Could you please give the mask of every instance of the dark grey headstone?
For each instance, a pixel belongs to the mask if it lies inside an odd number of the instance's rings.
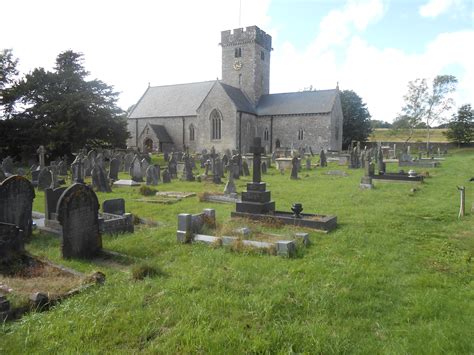
[[[248,165],[246,161],[244,161],[243,160],[242,165],[243,176],[249,176],[250,174]]]
[[[63,258],[90,258],[96,256],[102,250],[102,241],[99,229],[98,213],[99,205],[97,197],[93,190],[87,186],[82,184],[74,184],[64,191],[58,202],[57,211],[58,220],[62,227],[62,254]]]
[[[323,149],[320,152],[320,167],[326,167],[327,165],[327,160],[326,155]]]
[[[128,173],[130,170],[131,164],[134,158],[134,155],[131,153],[127,153],[124,157],[124,171]]]
[[[171,183],[171,177],[169,173],[168,169],[164,169],[162,176],[163,183]]]
[[[34,189],[30,181],[24,177],[14,175],[4,180],[0,185],[0,222],[9,223],[13,224],[19,227],[24,233],[25,238],[29,238],[31,235],[32,219],[32,206],[35,195]]]
[[[159,178],[157,168],[153,165],[149,165],[146,171],[146,185],[154,186],[158,185],[159,181]]]
[[[107,175],[104,169],[101,165],[97,164],[96,164],[92,170],[92,185],[95,190],[99,192],[111,192],[111,190],[109,182],[107,178]]]
[[[0,222],[0,264],[8,264],[18,259],[24,251],[24,242],[21,231],[19,227],[13,224]]]
[[[61,187],[54,189],[54,190],[50,188],[45,189],[45,218],[49,220],[56,219],[56,216],[57,204],[62,194],[66,189],[66,187]]]
[[[292,158],[292,167],[291,174],[290,178],[293,179],[298,179],[298,169],[299,165],[298,156],[297,158],[296,156]]]
[[[132,161],[130,168],[130,174],[133,181],[139,182],[143,182],[143,175],[142,170],[141,163],[138,156],[136,154]]]
[[[110,161],[109,178],[109,179],[114,180],[118,180],[118,175],[120,167],[120,160],[116,158],[114,158]]]
[[[122,198],[118,198],[116,199],[112,199],[103,201],[102,208],[104,213],[108,213],[117,215],[121,215],[125,214],[125,200]]]
[[[38,178],[38,190],[43,190],[51,187],[53,180],[52,174],[50,170],[47,168],[43,168],[40,172]]]

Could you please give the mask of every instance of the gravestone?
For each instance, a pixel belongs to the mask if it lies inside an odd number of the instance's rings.
[[[175,154],[173,154],[170,159],[168,163],[168,172],[170,176],[170,178],[177,178],[177,161],[175,157]]]
[[[186,153],[183,157],[184,161],[184,165],[183,176],[184,180],[189,181],[194,181],[195,179],[193,174],[192,167],[189,155],[187,154]]]
[[[98,153],[96,157],[95,158],[95,162],[94,166],[98,166],[97,165],[104,169],[105,169],[105,162],[103,153]]]
[[[46,151],[43,145],[39,145],[41,146],[37,149],[39,164],[40,170],[41,170],[46,166],[45,161],[45,155]]]
[[[83,167],[84,174],[83,177],[89,177],[91,176],[91,172],[94,164],[89,157],[86,156],[86,157],[81,158]],[[82,157],[82,155],[80,156]]]
[[[119,198],[115,199],[105,200],[102,205],[103,212],[106,213],[118,215],[122,215],[125,214],[125,200],[122,198]]]
[[[299,167],[298,157],[296,156],[295,155],[292,159],[291,164],[292,162],[292,167],[291,174],[290,178],[295,180],[298,179],[298,165]]]
[[[154,186],[158,185],[159,181],[159,178],[156,167],[153,165],[149,165],[146,172],[146,185]]]
[[[145,158],[141,160],[142,174],[144,177],[145,175],[147,170],[150,165],[148,161]]]
[[[167,168],[165,168],[163,172],[162,177],[163,183],[171,183],[171,177]]]
[[[246,161],[243,161],[242,164],[242,168],[243,176],[249,176],[250,174],[248,165]]]
[[[233,175],[229,173],[228,179],[225,186],[224,190],[224,194],[228,195],[237,192],[233,177]]]
[[[61,248],[63,258],[90,258],[95,256],[101,252],[102,246],[102,241],[99,229],[98,213],[99,209],[99,205],[97,197],[93,190],[87,186],[82,184],[74,184],[64,191],[59,200],[57,207],[57,212],[58,220],[62,227],[62,243]]]
[[[138,182],[143,182],[143,175],[141,165],[141,163],[137,155],[136,154],[132,161],[130,168],[130,174],[133,181]]]
[[[262,174],[266,174],[267,172],[267,166],[266,162],[263,161],[261,166],[261,170]]]
[[[40,172],[38,176],[38,190],[42,191],[47,188],[53,187],[54,188],[52,185],[53,179],[51,171],[47,168],[43,168]]]
[[[311,170],[311,160],[312,159],[308,158],[306,160],[306,170]]]
[[[72,175],[72,179],[74,183],[82,183],[84,182],[85,170],[83,162],[83,157],[81,153],[79,153],[74,161],[71,165]]]
[[[123,171],[129,173],[132,161],[133,161],[134,157],[135,156],[131,153],[127,153],[124,157],[124,167]]]
[[[227,166],[229,162],[229,156],[226,154],[224,154],[222,158],[222,162],[223,166]]]
[[[25,238],[29,238],[31,235],[32,223],[32,206],[35,195],[33,186],[29,180],[24,177],[14,175],[7,178],[0,184],[0,222],[9,223],[13,224],[19,227],[24,233]]]
[[[109,179],[114,180],[118,180],[118,175],[120,168],[120,160],[116,158],[113,158],[110,162],[109,175]]]
[[[57,204],[60,198],[63,193],[67,188],[65,187],[58,187],[60,188],[53,189],[49,188],[45,189],[45,219],[48,220],[57,220],[56,212],[57,208]]]
[[[95,190],[99,192],[111,192],[109,181],[108,181],[106,172],[103,167],[103,166],[98,163],[96,163],[96,164],[92,170],[92,185]]]
[[[14,224],[0,222],[0,264],[8,264],[13,263],[20,258],[24,251],[24,239],[22,236],[22,232],[19,227]]]
[[[323,149],[320,152],[320,167],[327,167],[327,160],[326,155]]]
[[[66,161],[62,160],[61,160],[58,165],[58,171],[59,175],[63,176],[67,176],[68,172],[67,169],[67,165]]]

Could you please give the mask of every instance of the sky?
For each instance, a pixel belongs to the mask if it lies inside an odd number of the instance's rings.
[[[373,119],[392,122],[400,112],[409,81],[419,78],[433,79],[436,75],[451,74],[458,78],[457,90],[453,97],[457,107],[467,103],[474,104],[474,16],[472,0],[205,0],[74,0],[0,0],[2,12],[0,27],[0,49],[10,48],[19,60],[19,68],[23,75],[39,67],[52,70],[58,53],[69,49],[84,54],[84,64],[92,79],[100,79],[120,92],[119,106],[126,109],[137,102],[149,85],[155,86],[221,79],[221,48],[219,44],[221,31],[247,26],[256,25],[272,36],[270,93],[300,91],[311,86],[316,89],[333,89],[338,83],[341,90],[353,90],[364,100]]]

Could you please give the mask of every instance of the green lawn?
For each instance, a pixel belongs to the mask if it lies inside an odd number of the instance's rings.
[[[408,139],[409,135],[409,130],[397,130],[378,128],[380,129],[375,129],[369,137],[369,141],[374,142],[404,142]],[[430,142],[437,143],[443,142],[445,143],[449,142],[444,134],[448,129],[430,129]],[[427,129],[415,129],[414,133],[409,142],[413,143],[420,142],[427,142]]]
[[[160,268],[165,275],[132,282],[130,266],[106,265],[85,261],[65,261],[60,259],[59,242],[55,237],[36,234],[27,248],[30,252],[85,272],[100,270],[107,275],[106,285],[90,289],[60,304],[48,312],[29,314],[19,321],[3,324],[0,333],[0,353],[11,354],[42,353],[356,353],[470,354],[474,353],[474,269],[474,218],[470,211],[474,196],[474,183],[467,180],[474,175],[474,150],[454,151],[438,169],[429,169],[431,178],[421,185],[377,183],[375,190],[360,190],[358,186],[363,170],[347,170],[349,177],[327,176],[324,172],[341,168],[331,162],[329,167],[301,173],[298,182],[272,169],[264,178],[279,210],[288,210],[293,202],[303,202],[304,212],[338,215],[339,228],[329,234],[311,232],[312,245],[293,259],[250,253],[236,253],[226,249],[199,245],[180,245],[176,243],[177,213],[195,213],[209,207],[216,208],[219,224],[228,221],[233,205],[200,202],[196,196],[171,205],[146,204],[130,200],[139,197],[136,188],[115,188],[112,194],[99,194],[100,200],[121,196],[127,198],[127,211],[159,222],[158,227],[141,226],[134,235],[104,236],[104,247],[136,258],[137,263],[145,261]],[[159,190],[188,191],[221,191],[223,186],[194,182],[175,182],[157,186]],[[466,185],[467,216],[458,221],[459,195],[456,185]],[[34,209],[43,210],[43,196],[38,192]],[[240,192],[248,179],[242,179],[237,182]],[[388,163],[388,170],[397,171],[397,165]],[[277,233],[289,232],[292,228],[287,227]]]

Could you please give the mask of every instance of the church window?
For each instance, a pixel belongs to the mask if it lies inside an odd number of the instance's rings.
[[[216,140],[220,140],[221,138],[222,119],[222,115],[221,114],[218,110],[214,109],[211,113],[210,117],[211,129],[211,139]]]
[[[190,141],[194,141],[195,139],[195,129],[193,125],[191,124],[189,128],[189,139]]]
[[[242,48],[238,47],[239,48],[235,48],[235,58],[240,58],[242,55]]]
[[[304,138],[304,133],[303,129],[299,129],[298,132],[298,140],[303,140]]]
[[[269,139],[269,133],[268,128],[265,128],[264,135],[264,141],[268,141]]]
[[[261,51],[261,60],[264,61],[265,59],[265,55],[264,51]]]

